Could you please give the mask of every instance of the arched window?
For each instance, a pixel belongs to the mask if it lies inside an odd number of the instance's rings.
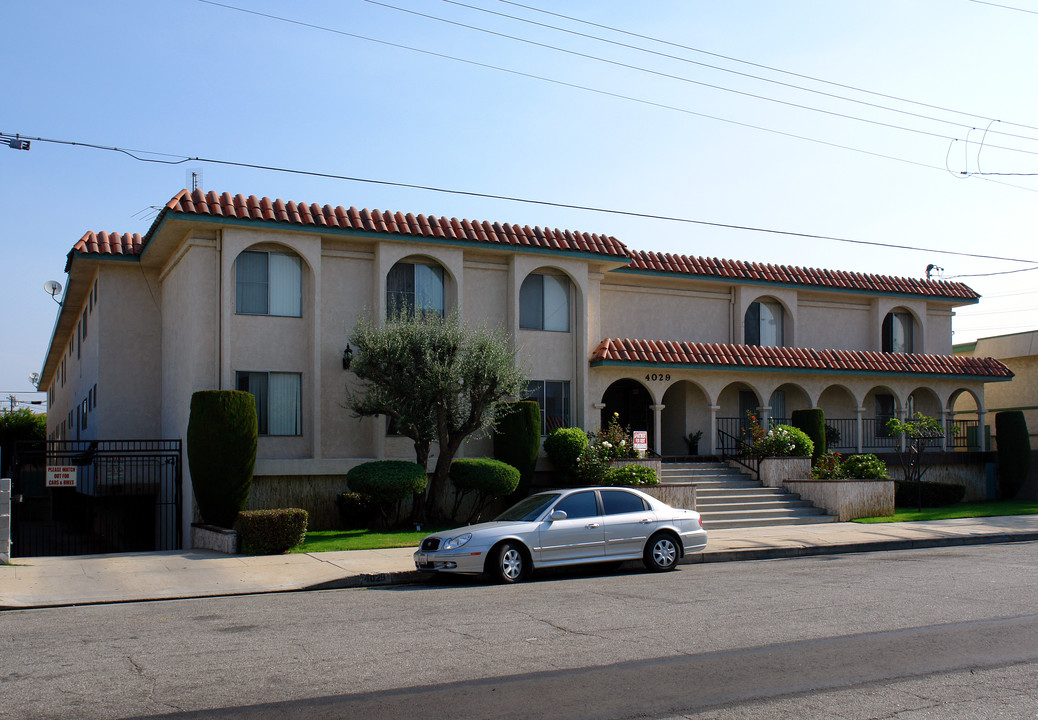
[[[525,278],[520,289],[520,329],[568,332],[570,327],[570,313],[569,309],[570,285],[567,277],[533,273]]]
[[[745,315],[745,333],[744,344],[764,347],[775,346],[783,346],[784,330],[784,318],[782,305],[775,301],[764,300],[751,303]]]
[[[297,255],[281,252],[259,251],[244,251],[235,259],[235,290],[236,314],[268,315],[300,317],[302,302],[302,261]]]
[[[902,310],[896,310],[887,314],[883,322],[882,335],[882,351],[889,353],[913,353],[913,317],[909,312]]]
[[[387,315],[392,316],[400,313],[412,318],[417,312],[431,312],[443,317],[445,308],[444,295],[444,269],[437,265],[408,262],[398,262],[391,269],[387,277]]]

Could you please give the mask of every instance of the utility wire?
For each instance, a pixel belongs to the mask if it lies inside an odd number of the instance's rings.
[[[239,7],[210,0],[198,0],[198,2],[264,18],[339,35],[398,49],[487,69],[570,88],[637,103],[648,106],[712,120],[839,149],[943,172],[948,172],[947,168],[819,139],[698,112],[688,109],[578,84],[471,60],[361,35],[323,26]],[[979,178],[985,181],[1030,192],[1038,192],[1038,190],[988,178]]]
[[[974,274],[963,274],[948,276],[946,279],[950,280],[960,278],[985,277],[1019,273],[1038,270],[1038,266],[1034,267],[1006,271]]]
[[[979,4],[1026,13],[1038,15],[1038,11],[1031,10],[1022,8],[995,3],[982,0],[969,0],[978,4]]]
[[[495,11],[455,0],[441,0],[445,3],[512,20],[600,42],[694,65],[787,88],[853,103],[876,109],[883,110],[965,129],[974,129],[972,125],[914,112],[798,85],[693,60],[677,55],[658,51],[602,37]],[[814,111],[846,117],[846,116],[812,107],[789,103],[765,97],[759,99],[786,104]],[[996,130],[989,130],[990,134],[997,134],[1032,141],[1038,141],[1033,135],[1023,135]],[[758,98],[759,96],[696,81],[679,78],[684,81]],[[404,12],[412,12],[372,0],[364,0],[369,3],[400,10]],[[851,119],[873,122],[852,116]],[[654,72],[643,68],[639,68],[646,72]]]
[[[427,185],[381,180],[314,171],[196,156],[191,157],[161,152],[135,150],[129,151],[123,148],[76,141],[63,140],[23,135],[26,139],[38,142],[89,148],[120,153],[143,162],[155,162],[174,165],[190,162],[200,162],[228,166],[395,187],[423,190],[440,193],[599,213],[696,225],[800,238],[948,255],[1038,265],[1038,260],[1007,257],[881,242],[851,239],[831,236],[715,222],[682,217],[525,198],[480,192],[451,189]],[[144,153],[165,157],[179,157],[179,160],[154,160],[137,157]]]
[[[607,25],[596,23],[572,16],[564,15],[510,0],[497,0],[503,3],[535,12],[610,31],[717,58],[790,76],[888,99],[983,120],[988,121],[994,120],[1001,123],[1038,131],[1037,126],[996,119],[986,116],[933,104],[926,103],[819,78],[737,58],[650,36],[636,33]]]
[[[470,30],[594,61],[667,79],[699,86],[784,106],[818,113],[834,117],[944,140],[962,141],[962,139],[939,133],[828,110],[748,92],[738,90],[720,85],[700,81],[674,74],[655,70],[561,47],[460,22],[374,0],[363,0],[368,3],[403,13]],[[1038,156],[1038,150],[1031,150],[988,144],[987,147]],[[955,124],[959,127],[969,127]],[[199,0],[205,2],[210,0]],[[1025,138],[1031,140],[1036,138]]]

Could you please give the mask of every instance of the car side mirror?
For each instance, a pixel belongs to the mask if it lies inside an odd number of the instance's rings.
[[[551,515],[549,519],[554,522],[564,520],[568,517],[566,512],[561,510],[555,510]]]

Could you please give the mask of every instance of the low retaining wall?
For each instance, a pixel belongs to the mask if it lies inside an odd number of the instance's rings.
[[[191,548],[196,549],[205,549],[228,554],[237,554],[239,546],[237,533],[233,530],[197,523],[191,525]]]
[[[286,508],[302,508],[308,512],[308,528],[314,530],[328,530],[340,528],[340,520],[335,498],[347,489],[345,475],[266,476],[258,475],[254,477],[248,501],[245,509],[252,510]]]
[[[8,478],[0,479],[0,564],[9,564],[10,560],[11,544],[10,540],[11,522],[11,495],[12,481]]]
[[[964,502],[992,500],[996,498],[997,488],[994,464],[998,461],[994,452],[950,452],[928,451],[923,455],[923,462],[928,468],[923,477],[923,481],[941,482],[965,486]],[[887,463],[889,473],[891,478],[900,480],[904,477],[898,456],[892,453],[885,453],[877,455]]]
[[[787,481],[809,478],[811,469],[811,457],[765,457],[760,459],[759,480],[765,487],[774,488],[781,488]]]
[[[847,521],[858,518],[867,517],[888,516],[894,514],[894,484],[892,480],[869,480],[847,479],[830,480],[800,479],[785,482],[785,488],[818,506],[825,508],[829,514],[837,515],[840,521]]]
[[[696,510],[696,484],[691,482],[669,483],[652,486],[642,486],[635,488],[648,494],[675,508]]]

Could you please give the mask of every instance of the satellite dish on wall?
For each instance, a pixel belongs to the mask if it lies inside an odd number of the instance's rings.
[[[60,304],[60,302],[57,298],[57,296],[62,290],[62,286],[60,282],[53,280],[49,280],[44,285],[45,290],[54,300]]]

